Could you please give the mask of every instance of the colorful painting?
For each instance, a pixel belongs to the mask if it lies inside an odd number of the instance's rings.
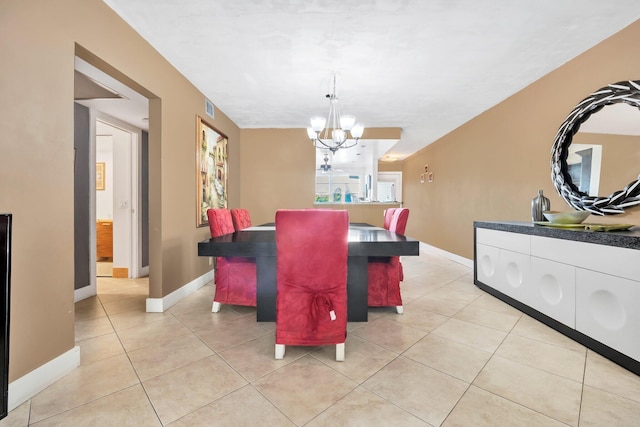
[[[197,189],[198,194],[197,201],[197,227],[208,226],[207,209],[212,208],[227,208],[227,149],[228,139],[206,123],[198,115],[197,120],[197,174],[198,178]]]

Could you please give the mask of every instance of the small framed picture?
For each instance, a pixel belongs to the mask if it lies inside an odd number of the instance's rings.
[[[105,190],[105,163],[103,162],[100,162],[96,163],[96,190]]]
[[[434,178],[433,176],[433,172],[429,172],[427,176],[428,182],[431,183],[432,183]]]
[[[425,174],[428,173],[429,169],[429,165],[427,164],[425,164],[424,167],[424,172]]]
[[[424,173],[420,175],[420,183],[424,183],[425,181],[425,175]]]

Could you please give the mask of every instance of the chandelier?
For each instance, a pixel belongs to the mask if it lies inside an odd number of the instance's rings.
[[[332,166],[328,163],[329,160],[328,155],[325,151],[324,158],[324,164],[320,165],[320,169],[324,172],[321,173],[326,173],[331,170]]]
[[[354,147],[362,136],[365,127],[359,123],[355,123],[356,118],[352,115],[340,115],[339,104],[335,89],[336,83],[336,78],[334,74],[333,79],[333,93],[325,95],[330,101],[328,119],[321,117],[312,117],[310,120],[311,126],[307,128],[308,137],[311,139],[316,148],[327,149],[334,153],[340,149]]]

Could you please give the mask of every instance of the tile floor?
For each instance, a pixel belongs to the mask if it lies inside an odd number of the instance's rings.
[[[96,262],[96,276],[101,277],[112,277],[113,273],[113,262],[111,261],[101,261],[103,260]]]
[[[349,323],[345,363],[334,362],[334,348],[288,347],[284,361],[274,360],[274,323],[256,324],[254,308],[225,306],[217,315],[210,312],[214,285],[209,284],[164,313],[144,313],[147,280],[99,279],[99,296],[76,303],[76,340],[81,349],[81,366],[10,413],[1,426],[312,426],[640,426],[640,378],[474,287],[471,270],[431,252],[403,259],[405,278],[402,289],[406,308],[403,316],[390,309],[371,309],[369,323]]]

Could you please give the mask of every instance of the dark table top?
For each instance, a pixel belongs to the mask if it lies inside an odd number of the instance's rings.
[[[205,240],[198,243],[198,256],[243,256],[247,257],[266,256],[276,256],[275,229],[274,224],[264,224],[264,225]],[[419,241],[406,236],[400,235],[385,229],[362,223],[351,223],[348,236],[349,256],[388,256],[419,255]]]

